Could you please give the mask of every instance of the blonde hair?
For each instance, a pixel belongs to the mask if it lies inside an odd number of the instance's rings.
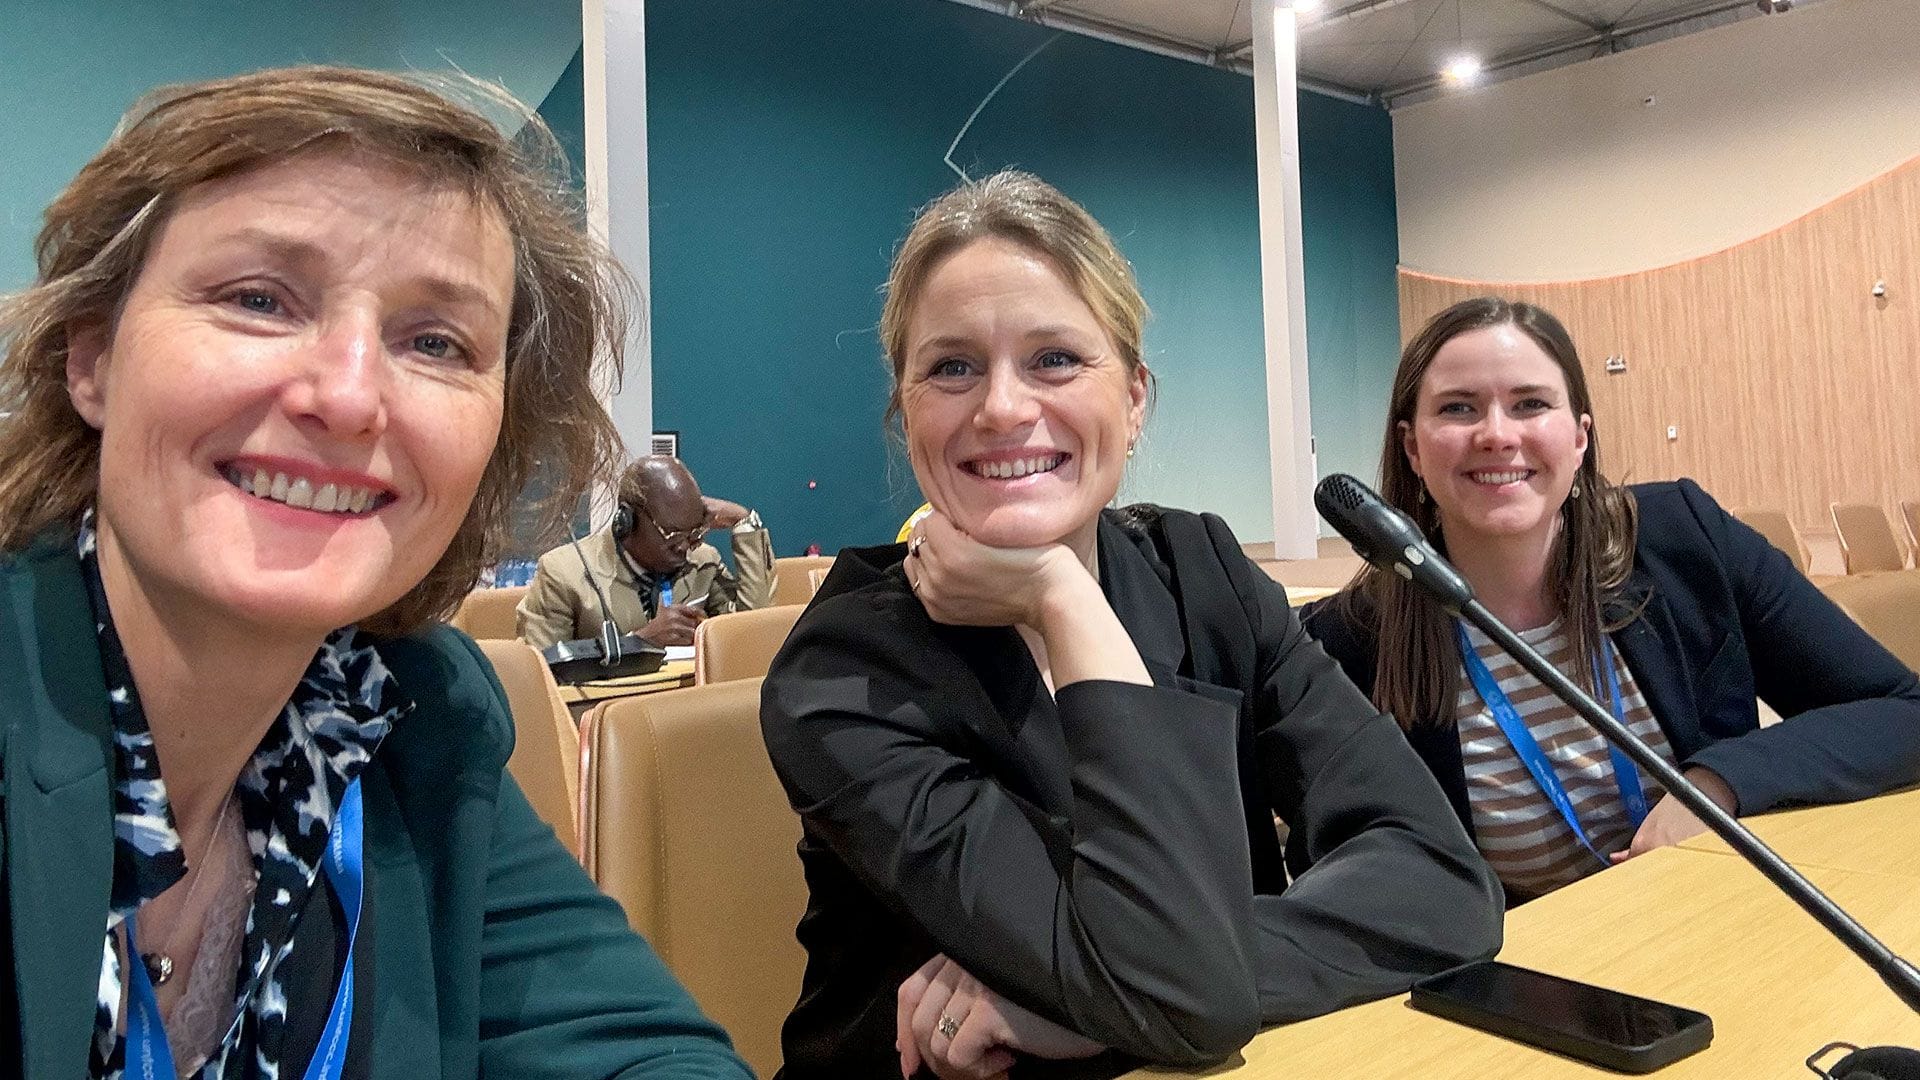
[[[546,494],[535,510],[538,528],[558,530],[586,486],[611,475],[621,444],[597,391],[619,379],[631,285],[603,246],[586,235],[580,201],[568,186],[564,154],[546,124],[504,90],[466,77],[426,80],[355,69],[313,66],[281,69],[159,89],[132,106],[104,147],[50,205],[36,243],[37,277],[30,287],[0,303],[0,406],[12,414],[0,426],[0,549],[19,549],[48,527],[73,521],[97,496],[100,435],[74,411],[65,384],[69,332],[80,326],[112,326],[162,228],[185,192],[199,184],[268,166],[310,150],[337,148],[401,168],[432,185],[452,187],[499,212],[515,246],[515,286],[506,341],[505,401],[499,436],[471,506],[444,554],[420,584],[362,625],[379,633],[401,633],[450,612],[505,547],[517,498],[538,469]]]
[[[1051,259],[1086,304],[1120,352],[1130,376],[1143,366],[1143,333],[1149,313],[1130,265],[1102,226],[1084,208],[1040,178],[1018,170],[1004,170],[981,179],[964,182],[922,207],[896,254],[885,289],[886,296],[880,323],[880,338],[890,363],[891,381],[887,418],[900,415],[901,386],[906,360],[908,324],[926,282],[942,261],[968,244],[987,237],[1007,240]]]

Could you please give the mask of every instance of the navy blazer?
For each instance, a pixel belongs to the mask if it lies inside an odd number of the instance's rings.
[[[1640,510],[1634,566],[1618,603],[1645,603],[1638,616],[1612,636],[1681,765],[1707,767],[1728,782],[1742,816],[1793,805],[1851,801],[1920,781],[1920,684],[1914,673],[1849,618],[1758,533],[1729,515],[1696,482],[1685,479],[1631,486]],[[1303,622],[1362,689],[1371,692],[1376,664],[1376,629],[1329,600],[1310,605]],[[1472,828],[1458,734],[1450,715],[1415,718],[1406,735],[1446,791],[1462,821]],[[1756,697],[1783,717],[1783,723],[1760,729]]]

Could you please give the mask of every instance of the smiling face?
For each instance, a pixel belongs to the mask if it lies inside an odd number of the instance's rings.
[[[367,617],[400,598],[430,571],[464,518],[496,442],[502,412],[506,340],[514,287],[513,244],[497,213],[455,190],[427,185],[409,173],[339,151],[318,151],[188,190],[157,236],[113,326],[73,328],[68,365],[69,394],[80,415],[101,433],[97,526],[103,578],[135,592],[157,611],[310,637]]]
[[[1029,547],[1064,541],[1084,555],[1090,548],[1098,513],[1117,493],[1128,451],[1143,422],[1147,391],[1146,369],[1129,366],[1094,313],[1050,259],[1006,239],[976,239],[939,262],[928,276],[908,320],[900,392],[909,454],[917,481],[929,502],[969,536],[992,547]]]
[[[1438,349],[1421,382],[1412,420],[1400,423],[1403,452],[1435,502],[1443,533],[1452,551],[1464,542],[1550,536],[1587,450],[1590,416],[1572,411],[1566,378],[1554,360],[1526,332],[1508,323],[1460,333]]]

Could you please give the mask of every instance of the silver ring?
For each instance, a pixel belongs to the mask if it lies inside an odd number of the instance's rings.
[[[956,1036],[961,1024],[948,1014],[943,1013],[939,1018],[937,1029],[941,1035],[951,1040]]]
[[[914,535],[909,541],[908,545],[909,551],[909,556],[917,556],[920,550],[924,545],[926,541],[925,535]]]

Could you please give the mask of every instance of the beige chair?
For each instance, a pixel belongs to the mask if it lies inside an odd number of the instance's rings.
[[[1916,566],[1920,566],[1920,500],[1903,500],[1900,504],[1902,520],[1904,524],[1909,551],[1913,553],[1916,560]]]
[[[451,621],[453,625],[477,640],[517,638],[516,609],[527,590],[526,586],[507,587],[476,589],[465,598]]]
[[[774,559],[775,578],[771,606],[809,603],[817,587],[817,581],[810,575],[813,570],[830,568],[834,560],[834,556],[801,556]]]
[[[1909,667],[1920,669],[1920,569],[1837,578],[1822,586],[1822,591],[1877,640]]]
[[[552,827],[568,850],[579,858],[580,852],[576,815],[579,795],[579,741],[576,727],[547,665],[534,648],[516,639],[483,639],[478,642],[505,690],[515,723],[516,743],[507,768],[524,791],[535,812]]]
[[[1840,544],[1847,575],[1901,569],[1905,566],[1905,554],[1882,508],[1874,504],[1832,503],[1830,510]]]
[[[694,681],[696,685],[759,677],[767,674],[773,657],[784,642],[804,608],[797,604],[712,616],[698,624],[694,637]]]
[[[1807,549],[1791,520],[1785,512],[1776,510],[1747,508],[1731,510],[1733,516],[1759,533],[1772,545],[1787,555],[1797,569],[1803,574],[1807,573],[1809,561]]]
[[[809,895],[795,847],[802,831],[766,756],[759,721],[760,680],[755,678],[610,701],[588,712],[582,730],[582,837],[586,868],[601,888],[623,906],[633,927],[644,935],[710,1017],[730,1032],[741,1054],[760,1076],[771,1076],[780,1065],[779,1029],[798,997],[805,956],[794,934]]]

